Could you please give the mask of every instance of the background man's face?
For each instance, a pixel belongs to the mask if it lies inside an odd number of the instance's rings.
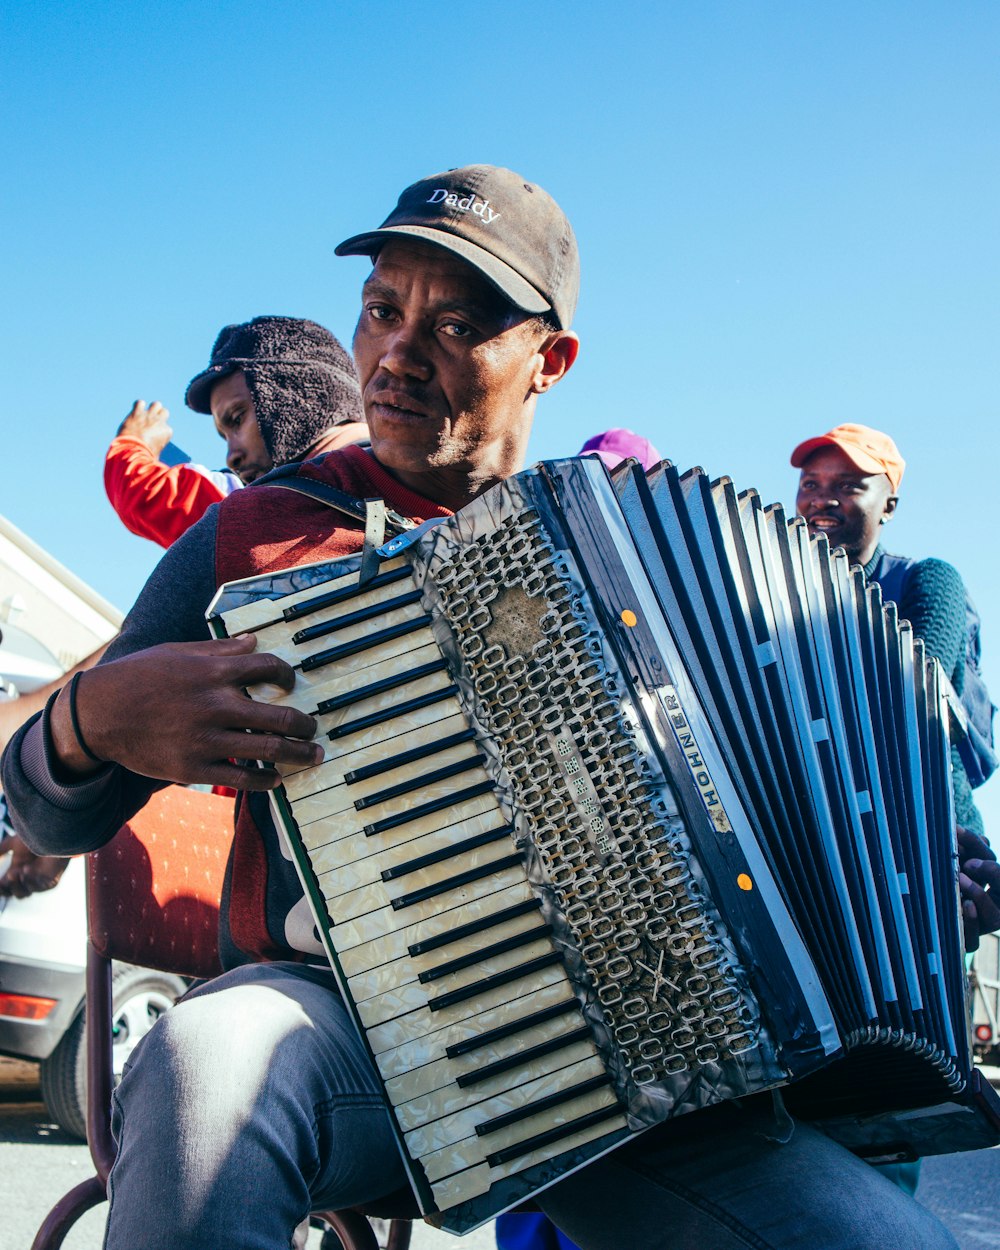
[[[802,469],[796,500],[796,511],[808,522],[810,533],[826,533],[831,547],[842,546],[853,560],[866,564],[878,544],[881,520],[894,512],[896,500],[887,476],[883,473],[868,474],[858,468],[839,447],[821,447],[809,457]]]
[[[373,451],[381,462],[404,477],[412,473],[483,473],[503,478],[520,467],[531,423],[532,405],[528,404],[541,336],[471,266],[453,254],[427,243],[393,240],[384,246],[364,287],[354,346]]]
[[[273,461],[264,443],[257,420],[254,403],[243,372],[237,370],[215,384],[210,394],[210,406],[217,430],[227,443],[226,465],[241,478],[247,485],[273,468]]]

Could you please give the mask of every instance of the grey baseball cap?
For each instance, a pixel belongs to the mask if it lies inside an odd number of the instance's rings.
[[[350,237],[335,249],[337,255],[375,255],[386,240],[401,236],[415,237],[453,252],[471,264],[516,307],[532,314],[552,313],[560,328],[570,327],[579,292],[579,258],[576,239],[567,217],[548,193],[507,168],[475,164],[426,177],[404,189],[395,208],[378,229]]]

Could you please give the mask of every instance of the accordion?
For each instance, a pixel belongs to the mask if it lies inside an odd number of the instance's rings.
[[[451,518],[432,521],[381,546],[375,566],[356,555],[224,585],[208,612],[215,636],[251,631],[297,671],[293,693],[255,688],[253,697],[289,702],[317,717],[324,762],[286,775],[272,797],[334,972],[384,1086],[409,1177],[426,1218],[452,1232],[466,1232],[659,1122],[778,1085],[792,1109],[869,1158],[897,1159],[1000,1142],[998,1103],[971,1063],[954,832],[947,684],[920,641],[845,556],[729,481],[661,465],[646,475],[632,463],[610,475],[597,459],[546,462],[495,487]]]

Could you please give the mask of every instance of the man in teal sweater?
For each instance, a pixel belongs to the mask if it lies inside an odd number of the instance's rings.
[[[910,560],[884,550],[880,533],[894,515],[906,463],[890,435],[863,425],[846,424],[800,443],[791,454],[791,464],[801,471],[795,508],[814,534],[826,534],[831,547],[842,546],[854,562],[862,566],[867,580],[880,582],[887,598],[899,603],[899,614],[913,626],[915,636],[922,637],[930,654],[936,656],[960,696],[968,680],[969,624],[965,588],[958,571],[944,560]],[[1000,866],[983,835],[983,819],[976,807],[964,764],[954,750],[955,815],[958,820],[966,946],[975,951],[980,936],[1000,926]]]
[[[832,548],[841,546],[853,562],[862,567],[866,580],[880,583],[885,598],[897,602],[900,617],[909,621],[929,652],[939,661],[960,696],[967,682],[967,658],[970,648],[966,590],[955,567],[939,559],[912,560],[889,553],[881,545],[881,530],[894,516],[905,462],[889,435],[866,426],[847,423],[800,443],[791,454],[791,465],[801,469],[795,508],[814,534],[825,534]],[[982,818],[973,800],[969,777],[957,750],[953,750],[953,780],[959,847],[963,913],[967,950],[975,950],[980,936],[1000,925],[1000,866],[984,838]],[[919,1162],[882,1168],[905,1192],[914,1193],[919,1175]],[[988,728],[992,710],[983,686]],[[972,640],[972,651],[978,660],[978,636]]]
[[[960,696],[974,676],[969,667],[969,619],[965,587],[956,569],[940,559],[911,560],[886,552],[881,544],[882,529],[894,516],[905,462],[894,442],[886,433],[858,424],[844,424],[800,443],[791,454],[791,465],[802,469],[796,498],[796,512],[807,521],[812,534],[826,534],[831,547],[842,547],[854,563],[861,566],[867,579],[881,583],[885,597],[897,601],[901,618],[908,620],[931,654],[937,658]],[[975,949],[980,934],[994,930],[1000,923],[1000,865],[983,837],[982,818],[973,801],[969,776],[957,752],[953,752],[955,764],[953,775],[959,840],[967,948]],[[978,638],[973,638],[973,650],[978,657]]]
[[[801,469],[795,508],[814,534],[825,533],[831,547],[842,547],[854,563],[861,565],[867,580],[880,582],[885,598],[897,601],[901,617],[911,621],[915,634],[923,638],[930,653],[938,658],[958,694],[962,695],[966,679],[967,629],[966,592],[960,575],[949,563],[936,559],[912,560],[886,552],[881,542],[882,529],[894,516],[905,463],[890,436],[862,425],[846,424],[803,442],[792,453],[791,464]],[[982,831],[981,820],[968,795],[968,785],[963,772],[964,792],[956,796],[961,814],[966,816],[978,833]]]

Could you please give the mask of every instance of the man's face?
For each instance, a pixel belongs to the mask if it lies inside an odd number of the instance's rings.
[[[448,505],[517,470],[523,462],[538,384],[543,336],[525,314],[515,311],[467,262],[431,244],[392,240],[383,247],[362,292],[362,310],[353,340],[373,452],[405,485]]]
[[[809,457],[802,469],[796,500],[796,512],[807,520],[811,533],[826,533],[831,547],[843,547],[854,563],[866,564],[878,546],[881,520],[892,515],[898,500],[885,473],[866,473],[854,465],[845,452],[834,446],[820,448]]]
[[[217,430],[227,443],[226,462],[229,468],[238,475],[245,485],[269,471],[274,465],[265,445],[257,421],[254,404],[243,371],[237,371],[226,376],[213,387],[210,398],[210,406]]]

